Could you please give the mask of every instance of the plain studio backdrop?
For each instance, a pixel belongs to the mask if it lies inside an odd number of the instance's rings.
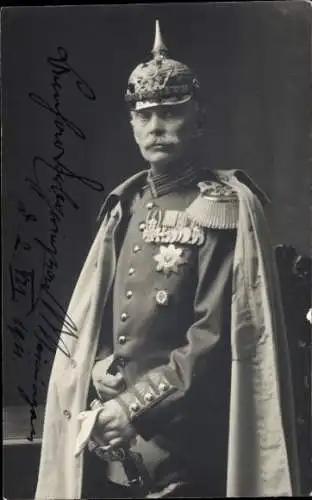
[[[37,352],[38,334],[47,311],[41,300],[30,313],[31,297],[38,298],[41,283],[47,271],[49,254],[54,264],[50,274],[50,292],[57,301],[59,316],[65,310],[96,230],[96,217],[101,204],[109,191],[128,176],[145,167],[133,138],[124,101],[124,95],[129,74],[139,62],[150,59],[154,36],[155,18],[159,19],[162,32],[171,57],[190,65],[198,75],[207,111],[206,134],[201,146],[206,165],[212,169],[244,169],[268,195],[272,202],[267,211],[274,244],[292,244],[300,254],[307,254],[310,246],[308,141],[309,129],[310,28],[308,3],[292,2],[272,2],[142,5],[43,7],[9,8],[2,12],[3,139],[3,174],[4,322],[4,404],[25,404],[25,394],[43,403],[53,355],[53,342],[50,337],[51,351]],[[58,181],[67,196],[57,220],[51,216],[51,206],[56,204],[56,171],[47,166],[63,146],[62,161],[73,174]],[[64,72],[56,81],[50,57],[56,59],[66,52],[67,62],[80,77]],[[83,79],[96,98],[87,99],[75,84]],[[67,121],[65,131],[50,109],[56,104]],[[95,189],[78,177],[86,177],[101,184],[102,190]],[[37,161],[35,171],[32,163],[36,156],[48,162]],[[39,97],[46,107],[33,101]],[[51,234],[54,235],[52,256]],[[58,137],[59,149],[54,143]]]

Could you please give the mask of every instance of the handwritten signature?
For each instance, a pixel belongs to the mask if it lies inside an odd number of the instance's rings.
[[[39,382],[44,385],[40,377],[45,351],[53,352],[57,349],[70,358],[70,352],[65,339],[77,338],[77,327],[55,296],[52,289],[58,271],[58,244],[62,231],[62,224],[68,210],[79,211],[79,206],[73,195],[75,183],[79,183],[92,190],[100,192],[105,188],[100,182],[74,172],[66,162],[66,146],[65,142],[66,132],[73,134],[79,140],[85,141],[87,137],[83,129],[67,116],[63,110],[62,93],[65,83],[72,83],[80,96],[90,101],[96,101],[95,93],[87,82],[70,64],[67,50],[63,47],[57,47],[55,57],[47,57],[47,63],[51,71],[51,86],[52,94],[51,101],[34,92],[29,93],[30,100],[53,118],[53,153],[51,158],[46,158],[36,155],[32,158],[31,174],[25,178],[30,200],[33,195],[41,205],[40,215],[27,207],[23,200],[18,200],[19,227],[15,240],[13,254],[9,264],[9,276],[12,301],[22,307],[22,314],[13,316],[8,325],[8,329],[13,337],[13,354],[16,360],[26,355],[27,336],[29,332],[28,324],[36,318],[36,327],[31,329],[36,343],[33,353],[30,353],[34,368],[30,394],[19,384],[17,389],[20,396],[30,407],[30,432],[27,440],[32,441],[36,433],[34,422],[37,417],[36,410],[38,403]],[[48,231],[44,238],[38,232],[39,217],[43,215],[45,219],[48,215]],[[32,263],[25,268],[25,260]]]

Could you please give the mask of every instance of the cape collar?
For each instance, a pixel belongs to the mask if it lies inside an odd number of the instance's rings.
[[[135,174],[127,179],[113,190],[106,199],[101,208],[96,221],[101,222],[103,216],[106,211],[111,209],[121,198],[128,198],[131,192],[144,187],[148,183],[153,196],[156,197],[177,189],[189,186],[197,181],[204,179],[218,179],[226,182],[231,178],[235,177],[239,180],[247,185],[259,198],[263,205],[268,204],[270,200],[263,191],[258,188],[245,172],[238,170],[229,170],[225,171],[219,170],[215,171],[196,169],[191,165],[183,171],[179,177],[167,176],[164,174],[158,175],[150,170],[143,170]],[[202,172],[205,172],[204,177]]]
[[[120,199],[129,197],[129,193],[130,191],[142,188],[146,183],[146,179],[148,170],[144,170],[135,174],[116,187],[107,197],[101,207],[97,218],[97,222],[100,223],[103,218],[105,213],[113,208],[113,207]]]

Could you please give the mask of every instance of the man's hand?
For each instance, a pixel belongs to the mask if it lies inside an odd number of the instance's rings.
[[[113,356],[111,355],[106,358],[95,363],[92,372],[92,378],[93,384],[99,396],[102,401],[106,401],[115,397],[121,392],[125,389],[125,383],[122,374],[118,373],[114,376],[106,372],[108,368],[112,362]]]
[[[93,434],[94,439],[102,445],[112,448],[123,446],[125,443],[129,443],[136,434],[135,430],[131,424],[125,411],[121,405],[115,400],[110,400],[105,403],[102,410],[99,414],[92,434]]]

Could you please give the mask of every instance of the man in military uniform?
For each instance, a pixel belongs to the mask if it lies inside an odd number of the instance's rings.
[[[296,489],[296,462],[287,359],[284,371],[272,354],[274,349],[287,354],[276,285],[269,252],[258,237],[263,227],[261,204],[266,198],[243,173],[214,172],[204,169],[197,154],[202,122],[198,81],[189,67],[168,57],[157,22],[152,60],[139,65],[130,76],[126,95],[134,136],[142,155],[151,167],[130,178],[109,195],[100,213],[100,228],[78,281],[68,313],[77,325],[77,338],[73,339],[69,360],[57,353],[50,381],[37,493],[36,498],[126,497],[203,496],[292,494]],[[287,390],[288,408],[284,409],[283,398]],[[116,486],[108,491],[107,479]]]

